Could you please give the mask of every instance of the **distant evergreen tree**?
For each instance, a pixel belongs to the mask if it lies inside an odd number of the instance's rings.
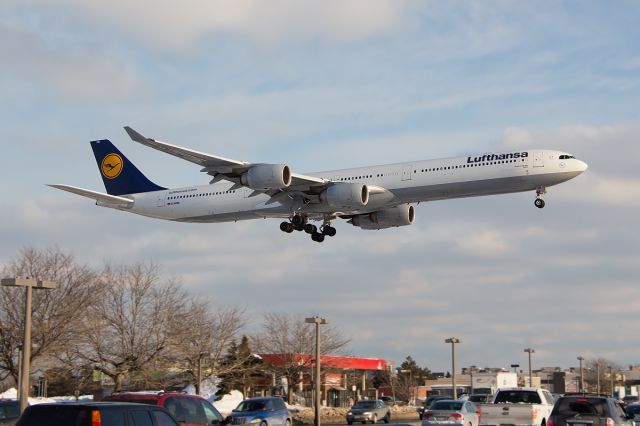
[[[243,335],[240,344],[236,344],[235,340],[231,342],[228,352],[223,361],[223,369],[225,373],[219,375],[220,383],[216,395],[221,396],[228,393],[232,390],[239,390],[246,394],[247,387],[252,385],[252,377],[261,368],[261,362],[259,358],[253,356],[247,336]]]

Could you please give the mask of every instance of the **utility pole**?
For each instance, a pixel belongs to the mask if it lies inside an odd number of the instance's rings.
[[[22,356],[19,385],[20,414],[22,414],[28,405],[30,368],[31,336],[32,300],[32,289],[53,289],[57,288],[57,284],[53,282],[34,279],[29,277],[25,278],[15,277],[17,278],[4,278],[0,281],[0,285],[4,286],[19,287],[25,287],[25,309],[24,330],[22,350]]]
[[[577,360],[579,360],[580,382],[580,387],[579,392],[583,393],[583,395],[585,391],[584,388],[584,382],[583,367],[583,363],[584,357],[578,355]]]
[[[529,376],[529,386],[532,387],[533,387],[532,380],[532,353],[535,353],[535,350],[531,348],[527,348],[523,350],[525,351],[524,352],[528,353]]]
[[[328,324],[327,320],[318,316],[315,316],[310,318],[306,318],[304,322],[308,323],[315,324],[315,381],[314,379],[315,389],[314,426],[321,426],[320,414],[321,396],[321,390],[320,386],[321,382],[320,365],[321,364],[320,357],[320,333],[319,326],[322,324]]]
[[[452,356],[452,375],[451,373],[452,379],[453,399],[457,399],[457,389],[456,385],[455,366],[455,344],[460,343],[461,343],[461,341],[454,337],[450,337],[452,338],[445,339],[445,343],[449,343],[451,344]]]
[[[600,395],[601,388],[600,383],[600,363],[598,359],[596,362],[597,380],[597,394]]]

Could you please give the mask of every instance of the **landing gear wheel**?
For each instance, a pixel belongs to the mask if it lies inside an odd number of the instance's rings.
[[[543,199],[539,198],[537,198],[534,202],[535,206],[541,209],[545,207],[545,203]]]
[[[314,241],[319,242],[323,242],[325,237],[323,234],[316,232],[312,234],[311,235],[311,239]]]
[[[336,231],[337,232],[335,228],[329,225],[326,225],[321,228],[321,230],[322,234],[332,237],[336,235]]]
[[[280,230],[284,232],[289,233],[293,232],[294,228],[292,223],[288,222],[282,222],[280,225]]]
[[[352,425],[353,423],[353,421],[347,421],[348,425]]]
[[[388,414],[383,418],[384,423],[387,423],[387,425],[390,421],[390,413],[386,413]]]
[[[302,228],[306,223],[306,217],[296,214],[291,219],[291,221],[297,229],[297,227],[301,227]]]
[[[308,224],[304,225],[304,231],[309,234],[312,234],[317,233],[317,228],[315,225],[307,223]]]

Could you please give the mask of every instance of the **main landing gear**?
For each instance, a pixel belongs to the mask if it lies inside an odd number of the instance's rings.
[[[303,231],[311,235],[311,240],[318,242],[323,242],[326,236],[332,237],[336,235],[336,229],[330,225],[330,222],[326,221],[323,224],[318,230],[317,226],[307,222],[308,218],[306,216],[298,215],[291,216],[290,222],[283,222],[279,225],[281,230],[286,233],[292,233],[294,230],[299,231]]]
[[[537,208],[541,209],[545,207],[545,201],[540,196],[546,193],[546,188],[541,186],[541,187],[536,188],[536,198],[534,202],[534,204]]]

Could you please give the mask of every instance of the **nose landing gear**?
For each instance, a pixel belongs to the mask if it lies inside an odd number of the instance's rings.
[[[545,207],[545,201],[540,196],[546,193],[546,188],[542,186],[541,186],[537,188],[536,189],[536,198],[534,202],[534,204],[537,208],[541,209]]]

